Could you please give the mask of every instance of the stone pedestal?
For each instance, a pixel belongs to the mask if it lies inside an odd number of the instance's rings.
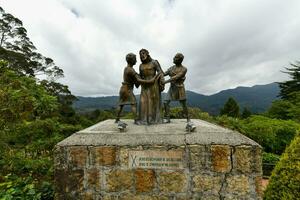
[[[132,120],[125,120],[128,126],[125,132],[120,132],[113,120],[107,120],[74,134],[56,145],[54,154],[55,182],[55,199],[126,199],[130,200],[139,199],[178,199],[261,199],[261,178],[262,174],[261,159],[261,148],[258,144],[241,134],[201,120],[192,120],[197,127],[195,132],[189,133],[185,131],[186,120],[177,119],[168,124],[163,124],[147,126],[140,126],[134,125]]]

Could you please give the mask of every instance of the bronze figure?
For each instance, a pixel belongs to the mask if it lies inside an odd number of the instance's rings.
[[[138,123],[137,110],[137,104],[135,96],[133,93],[133,89],[135,85],[137,89],[138,88],[140,84],[146,85],[149,84],[153,84],[155,80],[156,77],[153,77],[150,79],[145,80],[141,79],[137,72],[135,71],[133,67],[136,63],[136,55],[132,53],[130,53],[126,55],[127,66],[124,68],[123,79],[122,85],[119,92],[119,101],[118,105],[116,122],[119,122],[121,113],[122,113],[123,107],[126,105],[131,105],[131,110],[134,116],[134,119],[136,124]]]
[[[154,78],[156,79],[152,84],[146,83],[148,84],[141,83],[141,89],[139,111],[139,119],[142,124],[153,124],[162,123],[161,112],[161,93],[164,89],[164,83],[163,72],[158,61],[151,58],[147,49],[141,49],[139,53],[142,64],[141,62],[139,69],[141,78],[146,80],[150,80]]]
[[[170,102],[173,101],[179,101],[183,108],[183,112],[189,123],[190,119],[189,121],[188,109],[186,103],[186,95],[185,91],[184,82],[186,78],[185,76],[187,72],[187,68],[182,65],[182,62],[184,58],[183,54],[179,53],[178,53],[173,57],[173,62],[175,65],[169,68],[164,74],[164,76],[170,75],[170,79],[165,81],[164,83],[170,83],[171,84],[166,98],[164,102],[165,118],[167,123],[170,123]]]

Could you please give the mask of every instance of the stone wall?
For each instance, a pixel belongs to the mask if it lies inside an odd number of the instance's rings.
[[[169,144],[159,145],[150,144],[140,145],[87,145],[85,142],[84,145],[73,145],[69,142],[60,144],[55,147],[54,155],[55,181],[55,199],[118,199],[122,200],[147,199],[219,199],[261,199],[261,178],[262,174],[261,167],[261,147],[252,143],[235,145],[221,144],[193,144],[173,145]],[[179,154],[180,159],[175,161],[173,167],[164,166],[146,167],[133,166],[132,159],[130,156],[132,152],[137,153],[142,152],[147,154],[155,152],[170,153],[178,156]],[[177,165],[177,161],[183,164]]]

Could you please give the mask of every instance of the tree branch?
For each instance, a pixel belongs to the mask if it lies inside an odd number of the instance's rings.
[[[4,40],[5,32],[3,32],[1,37],[0,46],[1,48]]]

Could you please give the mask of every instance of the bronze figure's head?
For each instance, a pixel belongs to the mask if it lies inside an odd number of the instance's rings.
[[[141,49],[139,52],[141,61],[143,63],[147,63],[151,61],[151,58],[149,54],[149,51],[145,49]]]
[[[136,55],[132,53],[130,53],[126,55],[126,59],[127,63],[131,65],[135,65],[137,61],[136,60]]]
[[[173,63],[177,65],[180,65],[182,62],[184,58],[184,55],[182,53],[178,53],[174,56],[173,61]]]

